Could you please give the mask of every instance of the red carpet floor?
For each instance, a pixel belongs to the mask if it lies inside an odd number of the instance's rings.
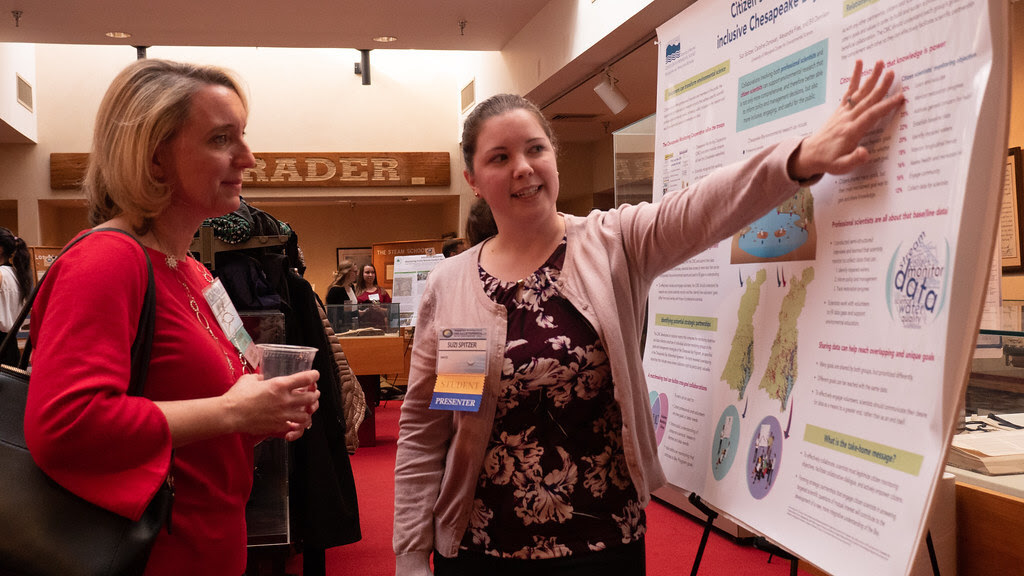
[[[376,413],[376,446],[361,446],[352,459],[359,500],[362,540],[353,544],[327,550],[327,576],[394,576],[395,564],[391,543],[393,515],[393,472],[401,401],[390,401],[378,407]],[[647,562],[649,576],[690,575],[704,526],[691,517],[656,500],[648,508]],[[739,544],[729,536],[713,531],[707,545],[698,576],[788,576],[791,569],[790,563],[777,557],[771,558],[767,553],[749,546]],[[289,561],[288,573],[301,574],[301,561]],[[808,576],[807,572],[799,570],[799,576]]]

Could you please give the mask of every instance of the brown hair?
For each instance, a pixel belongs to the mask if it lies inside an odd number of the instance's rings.
[[[499,94],[489,98],[477,105],[464,122],[461,147],[466,170],[472,175],[478,137],[483,125],[489,119],[516,110],[525,110],[534,115],[551,143],[553,150],[557,151],[557,144],[550,124],[536,105],[527,99],[513,94]]]
[[[165,184],[156,180],[150,170],[150,164],[157,147],[172,138],[187,121],[193,96],[206,86],[217,85],[229,88],[240,97],[244,110],[248,111],[247,100],[239,82],[232,74],[220,68],[167,61],[158,59],[140,59],[128,66],[115,77],[102,100],[96,118],[91,152],[83,186],[88,201],[90,221],[94,226],[123,213],[138,233],[143,234],[149,229],[151,222],[170,202],[170,193]]]
[[[492,236],[496,235],[498,231],[488,204],[481,198],[477,198],[471,207],[466,222],[466,235],[471,247]]]
[[[356,290],[357,294],[361,294],[362,292],[366,291],[368,287],[365,283],[365,268],[368,267],[372,268],[374,272],[374,287],[380,289],[380,284],[376,269],[373,264],[367,263],[360,267],[359,274],[356,283]]]

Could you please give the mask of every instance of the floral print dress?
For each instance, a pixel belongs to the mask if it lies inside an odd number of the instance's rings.
[[[588,321],[558,292],[557,282],[567,250],[564,240],[535,274],[518,282],[502,282],[480,268],[480,277],[488,296],[508,310],[507,341],[498,402],[492,432],[475,495],[473,512],[461,548],[503,558],[536,559],[563,557],[594,552],[641,539],[646,530],[645,517],[627,469],[622,446],[622,417],[614,397],[610,366],[600,338]]]

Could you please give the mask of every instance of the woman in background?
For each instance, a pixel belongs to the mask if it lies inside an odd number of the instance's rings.
[[[487,239],[497,234],[497,229],[490,208],[484,199],[477,197],[470,209],[466,223],[466,233],[470,246],[474,246]]]
[[[19,329],[13,325],[33,285],[30,255],[24,240],[16,236],[8,228],[0,227],[0,343],[8,333]],[[18,348],[13,346],[8,348],[5,357],[0,358],[0,363],[16,366],[19,360]]]
[[[377,284],[377,273],[375,267],[371,264],[366,264],[363,268],[356,285],[357,299],[359,303],[373,302],[382,303],[391,303],[391,295]]]
[[[347,303],[355,303],[357,297],[354,285],[359,274],[359,271],[354,262],[350,260],[345,260],[340,263],[335,275],[335,280],[329,288],[326,298],[326,305],[341,305]]]

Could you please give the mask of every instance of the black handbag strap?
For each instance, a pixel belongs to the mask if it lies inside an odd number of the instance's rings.
[[[100,231],[121,233],[131,238],[139,244],[146,259],[148,280],[136,336],[131,347],[131,379],[128,390],[128,395],[143,396],[152,346],[155,321],[155,297],[154,276],[151,259],[144,246],[131,234],[123,230],[108,227],[93,229],[77,237],[65,246],[59,254],[58,258],[87,236]],[[0,356],[11,346],[17,346],[17,334],[28,316],[35,298],[48,273],[44,273],[27,298],[17,318],[0,346]],[[31,340],[28,339],[18,367],[26,369],[31,351]]]

